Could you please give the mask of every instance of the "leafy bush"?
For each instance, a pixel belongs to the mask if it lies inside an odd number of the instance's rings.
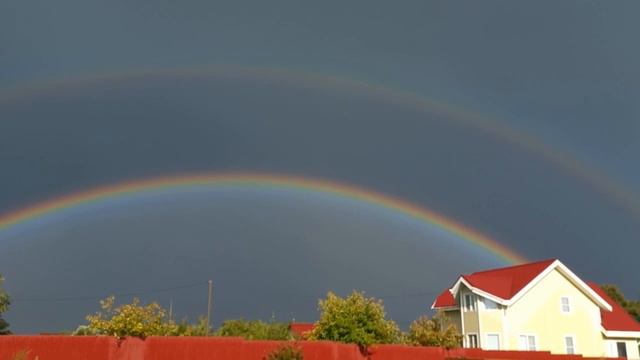
[[[140,305],[139,298],[134,298],[131,304],[122,305],[118,307],[114,307],[115,296],[110,296],[100,302],[102,311],[86,317],[89,323],[87,327],[86,331],[96,334],[107,335],[122,337],[130,336],[143,338],[149,336],[157,336],[176,335],[178,327],[174,322],[166,319],[166,312],[160,305],[154,302],[144,306]]]
[[[10,304],[10,299],[8,295],[3,291],[2,286],[4,279],[0,273],[0,335],[7,335],[12,333],[9,330],[9,324],[3,319],[2,314],[7,311]]]
[[[434,346],[443,347],[449,349],[459,347],[461,344],[462,337],[454,325],[446,325],[443,313],[439,313],[430,320],[427,316],[422,316],[416,320],[411,324],[407,338],[408,342],[413,345],[428,346]]]
[[[364,347],[374,344],[398,343],[402,337],[397,324],[391,320],[387,320],[382,301],[365,297],[363,293],[354,291],[346,298],[341,298],[329,291],[327,298],[319,301],[320,319],[309,338],[313,340],[326,340],[357,344]]]
[[[93,329],[86,325],[80,325],[73,331],[71,335],[74,336],[82,336],[99,335],[98,333],[93,330]]]
[[[229,336],[242,337],[249,340],[292,340],[293,338],[290,332],[288,323],[276,322],[273,318],[270,322],[266,322],[259,320],[249,321],[242,319],[224,321],[221,327],[216,332],[216,336]]]
[[[29,355],[30,351],[24,350],[20,350],[13,355],[12,360],[27,360]]]
[[[184,320],[177,324],[176,335],[183,336],[206,336],[212,332],[207,330],[207,320],[205,316],[200,316],[197,323],[191,324]]]
[[[303,354],[300,348],[292,345],[285,345],[269,353],[263,360],[303,360]]]

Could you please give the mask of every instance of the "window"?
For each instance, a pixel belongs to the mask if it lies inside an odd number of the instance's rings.
[[[498,309],[498,304],[495,302],[486,298],[483,299],[485,309],[489,310],[493,310]]]
[[[621,358],[627,358],[626,343],[624,342],[618,342],[616,343],[617,349],[617,356]]]
[[[529,351],[536,351],[536,340],[535,336],[531,335],[520,335],[519,338],[519,348],[520,350]]]
[[[478,339],[476,334],[471,334],[467,335],[467,347],[470,348],[477,348],[478,346]]]
[[[499,334],[488,334],[487,336],[487,340],[486,349],[489,350],[500,350],[500,340]]]
[[[570,336],[566,336],[565,339],[565,344],[566,354],[575,354],[575,342],[574,337]]]
[[[464,298],[465,306],[465,311],[476,311],[476,296],[472,294],[465,294]]]
[[[571,311],[570,302],[568,297],[561,297],[561,311],[564,313],[568,313]]]

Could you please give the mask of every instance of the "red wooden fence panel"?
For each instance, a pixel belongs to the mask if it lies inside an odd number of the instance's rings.
[[[128,338],[120,341],[116,341],[116,348],[112,349],[111,353],[110,360],[143,360],[145,351],[147,345],[147,341],[137,338]],[[43,360],[48,360],[46,359],[40,359]]]
[[[562,360],[591,360],[577,355],[553,355],[548,352],[488,351],[477,349],[462,349],[444,350],[440,348],[393,345],[378,345],[370,347],[368,355],[363,355],[356,345],[322,341],[281,342],[275,341],[247,341],[240,338],[218,337],[151,337],[144,340],[133,338],[120,340],[110,337],[82,336],[77,337],[65,336],[0,336],[0,360],[12,360],[19,351],[27,351],[29,360],[108,360],[196,360],[203,359],[262,360],[266,355],[284,345],[298,346],[302,350],[305,360],[438,360],[461,358],[483,360],[514,360],[535,359]]]
[[[444,350],[442,348],[432,347],[417,347],[397,345],[379,345],[370,347],[369,352],[371,356],[371,359],[380,360],[421,360],[425,359],[444,360],[445,356]]]
[[[116,339],[109,337],[99,337],[85,336],[81,337],[59,336],[0,336],[0,360],[12,360],[16,354],[22,351],[28,352],[28,359],[51,360],[112,360],[112,352],[117,349]]]
[[[217,338],[195,337],[150,337],[145,340],[146,345],[144,353],[144,359],[155,360],[178,359],[246,359],[245,352],[245,341],[240,338]]]
[[[336,360],[340,359],[355,360],[366,360],[366,358],[361,354],[359,349],[356,345],[344,344],[326,341],[318,341],[308,342],[306,341],[298,343],[301,349],[305,360],[322,360],[327,359]]]

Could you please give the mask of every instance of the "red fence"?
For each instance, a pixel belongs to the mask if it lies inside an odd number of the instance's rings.
[[[244,360],[262,360],[267,354],[281,346],[282,342],[270,341],[247,341],[239,338],[197,337],[151,337],[145,340],[133,338],[120,340],[110,337],[81,336],[77,337],[63,336],[0,336],[0,360],[13,360],[19,352],[27,353],[27,360],[198,360],[221,359]],[[371,346],[368,354],[363,355],[357,346],[332,342],[316,341],[304,341],[296,344],[301,348],[305,360],[412,360],[479,359],[514,360],[531,359],[572,360],[587,359],[580,356],[562,355],[552,355],[547,352],[489,351],[477,349],[458,349],[446,351],[440,348],[402,346],[398,345],[387,345]]]

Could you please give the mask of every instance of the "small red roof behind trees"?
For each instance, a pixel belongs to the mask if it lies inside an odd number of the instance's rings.
[[[310,332],[314,330],[316,324],[312,323],[296,323],[294,322],[290,324],[290,331],[303,339],[307,338]]]

